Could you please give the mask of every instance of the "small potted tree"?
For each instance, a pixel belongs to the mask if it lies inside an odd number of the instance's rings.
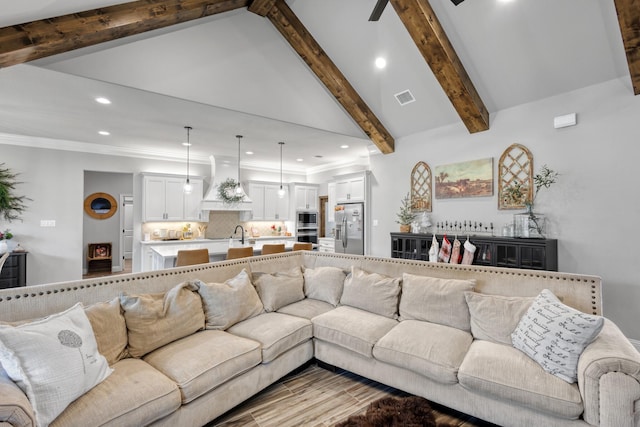
[[[411,223],[416,219],[416,214],[412,211],[411,204],[411,200],[408,192],[405,197],[401,201],[401,206],[399,211],[397,215],[398,218],[396,222],[400,224],[400,232],[408,233],[411,232]]]

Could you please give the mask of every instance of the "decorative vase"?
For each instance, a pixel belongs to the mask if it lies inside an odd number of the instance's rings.
[[[8,248],[7,241],[5,240],[0,240],[0,254],[3,254],[9,251]]]
[[[411,231],[411,225],[409,224],[401,224],[400,227],[400,232],[403,233],[410,233]]]
[[[545,238],[546,216],[543,214],[533,212],[533,205],[527,204],[527,212],[516,214],[514,214],[514,233],[515,237],[526,238]]]
[[[9,252],[13,252],[17,246],[18,244],[18,243],[15,239],[11,239],[9,240],[5,240],[7,247]]]

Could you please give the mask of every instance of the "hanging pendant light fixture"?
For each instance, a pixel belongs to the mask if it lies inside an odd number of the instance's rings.
[[[283,187],[283,181],[282,177],[283,171],[283,159],[282,155],[284,142],[283,143],[282,141],[277,143],[280,145],[280,185],[279,189],[277,193],[279,198],[284,198],[285,194],[285,191]]]
[[[187,146],[187,168],[186,181],[184,185],[183,190],[185,194],[190,194],[192,191],[192,187],[190,183],[190,169],[189,171],[190,163],[190,145],[191,147],[190,138],[190,130],[192,130],[192,127],[188,126],[184,126],[187,131],[187,142],[182,144]]]
[[[243,194],[243,190],[240,183],[240,152],[241,139],[244,137],[241,135],[235,135],[238,139],[238,164],[237,183],[236,192],[238,195]]]

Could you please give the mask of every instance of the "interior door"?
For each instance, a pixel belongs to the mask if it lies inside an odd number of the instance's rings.
[[[128,259],[132,259],[133,247],[133,195],[120,195],[121,215],[121,243],[120,247],[122,252],[121,257],[122,260]]]

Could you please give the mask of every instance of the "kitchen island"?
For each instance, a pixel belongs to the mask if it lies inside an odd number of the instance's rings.
[[[152,244],[148,246],[151,257],[151,261],[150,270],[156,270],[170,268],[174,267],[176,257],[178,250],[187,250],[202,249],[206,248],[209,252],[209,258],[211,262],[225,260],[229,244],[229,239],[204,239],[200,240],[183,241],[172,243]],[[243,246],[239,239],[233,239],[233,247],[254,247],[254,255],[260,255],[263,244],[270,244],[285,243],[285,251],[291,251],[295,242],[291,236],[289,239],[254,239],[246,239]]]

